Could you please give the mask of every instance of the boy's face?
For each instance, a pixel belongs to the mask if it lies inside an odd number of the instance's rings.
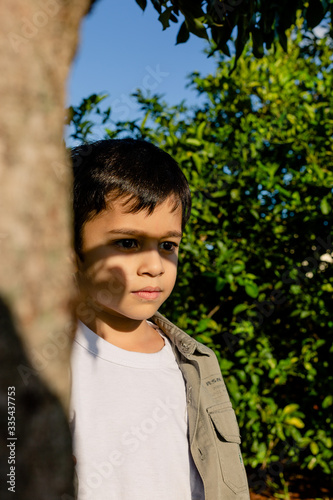
[[[112,318],[128,318],[132,320],[144,320],[152,316],[169,296],[174,286],[177,273],[178,251],[182,233],[181,227],[182,219],[181,207],[172,212],[173,200],[168,198],[164,203],[156,207],[151,215],[144,211],[136,213],[127,213],[122,200],[117,200],[106,210],[98,214],[93,220],[86,222],[83,228],[83,242],[82,249],[84,258],[83,263],[77,258],[79,286],[84,303],[94,310],[94,314],[112,322]]]

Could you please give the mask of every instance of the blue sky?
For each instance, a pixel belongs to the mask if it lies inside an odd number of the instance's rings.
[[[123,0],[119,1],[99,0],[93,9],[92,13],[85,18],[81,30],[81,40],[79,49],[74,61],[68,85],[67,105],[78,105],[83,98],[93,93],[107,93],[111,95],[105,102],[105,107],[111,106],[113,110],[112,116],[114,120],[133,119],[138,115],[134,99],[127,97],[138,88],[165,95],[165,100],[170,104],[177,104],[185,97],[189,103],[195,103],[197,99],[195,92],[185,88],[187,75],[196,69],[204,75],[214,71],[215,65],[213,58],[208,58],[203,52],[207,42],[192,35],[186,44],[175,45],[177,33],[181,23],[171,23],[171,27],[164,31],[158,19],[158,14],[149,1],[144,13],[134,0]]]
[[[216,64],[213,59],[202,53],[208,42],[193,35],[185,44],[175,45],[177,33],[182,20],[164,31],[158,19],[158,14],[148,0],[145,12],[141,10],[134,0],[98,0],[91,13],[84,19],[81,29],[81,42],[73,65],[68,84],[67,105],[78,105],[83,98],[95,93],[107,93],[111,96],[103,102],[102,108],[112,107],[112,120],[135,119],[138,115],[138,109],[134,98],[129,98],[130,94],[138,88],[144,91],[149,89],[154,93],[163,94],[168,104],[173,105],[185,98],[188,104],[198,103],[198,97],[194,91],[186,88],[187,75],[197,69],[204,75],[214,72]]]

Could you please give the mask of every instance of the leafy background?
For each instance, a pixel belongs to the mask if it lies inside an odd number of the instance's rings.
[[[294,465],[328,475],[332,473],[332,403],[333,272],[332,213],[333,189],[333,63],[332,38],[304,34],[300,18],[297,27],[288,33],[284,49],[279,45],[267,51],[257,60],[248,44],[242,56],[228,57],[216,54],[216,73],[203,76],[194,72],[189,79],[189,86],[204,99],[199,107],[188,107],[184,101],[171,107],[159,95],[143,94],[140,90],[135,94],[143,116],[135,121],[119,122],[112,121],[112,109],[104,109],[101,103],[106,95],[95,94],[83,100],[79,106],[69,108],[68,113],[72,141],[79,143],[98,138],[135,137],[151,141],[172,155],[179,163],[189,181],[193,197],[193,212],[182,242],[178,281],[173,294],[161,311],[180,327],[216,352],[241,428],[244,460],[249,470],[250,486],[257,485],[262,471],[270,471],[271,486],[285,485],[284,473]],[[234,71],[235,57],[239,57]]]

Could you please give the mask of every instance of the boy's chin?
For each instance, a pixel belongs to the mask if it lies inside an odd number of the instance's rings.
[[[158,310],[158,308],[146,308],[148,309],[144,312],[138,313],[137,314],[133,313],[133,312],[127,315],[126,314],[126,318],[129,320],[138,321],[145,321],[151,318]]]
[[[140,310],[136,311],[135,309],[125,310],[108,310],[104,307],[104,312],[108,315],[110,319],[112,318],[116,321],[144,321],[150,318],[159,310],[160,304],[154,304],[154,307],[151,303],[149,306],[144,307],[140,307]]]

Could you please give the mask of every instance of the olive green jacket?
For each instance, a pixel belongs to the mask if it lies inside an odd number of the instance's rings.
[[[250,500],[247,479],[240,451],[240,436],[235,414],[231,404],[216,356],[212,350],[198,342],[174,325],[158,312],[151,319],[170,339],[176,359],[183,374],[186,386],[188,419],[189,425],[189,440],[192,457],[203,482],[205,494],[205,500]]]

